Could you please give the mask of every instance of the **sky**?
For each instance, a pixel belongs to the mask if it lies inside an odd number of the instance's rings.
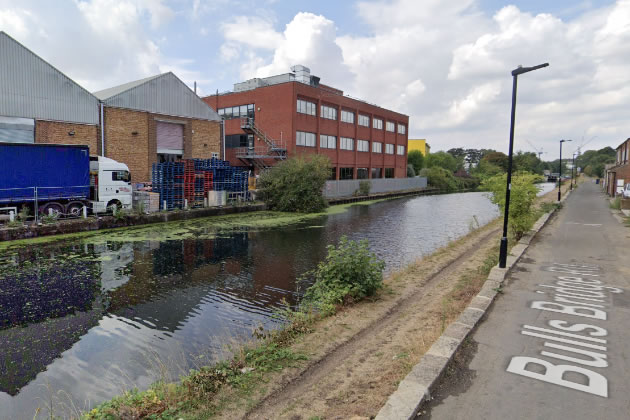
[[[192,88],[196,80],[201,96],[231,90],[234,82],[288,72],[293,64],[305,65],[326,84],[335,86],[351,96],[409,115],[409,138],[426,138],[434,151],[457,147],[508,150],[512,80],[511,71],[519,65],[530,66],[548,62],[549,67],[519,76],[514,150],[543,151],[542,160],[558,159],[560,138],[574,140],[564,144],[563,156],[570,156],[580,145],[582,150],[617,147],[630,133],[630,0],[517,0],[321,0],[313,3],[284,0],[19,0],[0,0],[0,28],[89,90],[95,91],[171,70]]]

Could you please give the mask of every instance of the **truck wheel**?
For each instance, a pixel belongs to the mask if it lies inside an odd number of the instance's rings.
[[[49,215],[51,208],[52,210],[52,214],[55,216],[59,217],[64,215],[64,207],[62,204],[54,202],[44,204],[39,210],[41,215],[45,216]]]
[[[117,200],[113,200],[107,203],[107,211],[113,213],[114,211],[119,209],[122,208],[122,204]]]
[[[66,214],[72,217],[81,217],[83,213],[83,209],[84,205],[82,202],[70,202],[66,207]]]

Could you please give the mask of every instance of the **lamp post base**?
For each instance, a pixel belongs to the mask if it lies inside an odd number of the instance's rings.
[[[508,243],[507,237],[502,237],[500,243],[499,269],[500,268],[506,268],[507,253]]]

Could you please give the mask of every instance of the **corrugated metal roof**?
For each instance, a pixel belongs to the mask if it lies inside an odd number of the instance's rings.
[[[98,124],[98,99],[82,87],[4,32],[0,30],[0,115],[18,117],[89,124]]]
[[[216,121],[220,121],[218,114],[196,95],[190,88],[171,72],[162,74],[93,93],[107,106],[150,112],[158,114],[183,117]]]

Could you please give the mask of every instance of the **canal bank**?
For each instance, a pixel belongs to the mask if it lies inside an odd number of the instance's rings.
[[[130,212],[122,213],[120,217],[108,216],[101,216],[78,219],[59,220],[51,223],[39,224],[31,223],[16,227],[0,226],[0,242],[28,239],[56,235],[63,235],[82,232],[92,232],[101,230],[140,226],[149,224],[162,223],[233,214],[263,211],[267,209],[265,203],[244,203],[236,206],[215,207],[152,213],[148,214],[141,214]],[[401,197],[440,194],[440,190],[433,188],[424,188],[417,190],[412,190],[329,199],[328,202],[330,206],[358,202],[397,198]]]

